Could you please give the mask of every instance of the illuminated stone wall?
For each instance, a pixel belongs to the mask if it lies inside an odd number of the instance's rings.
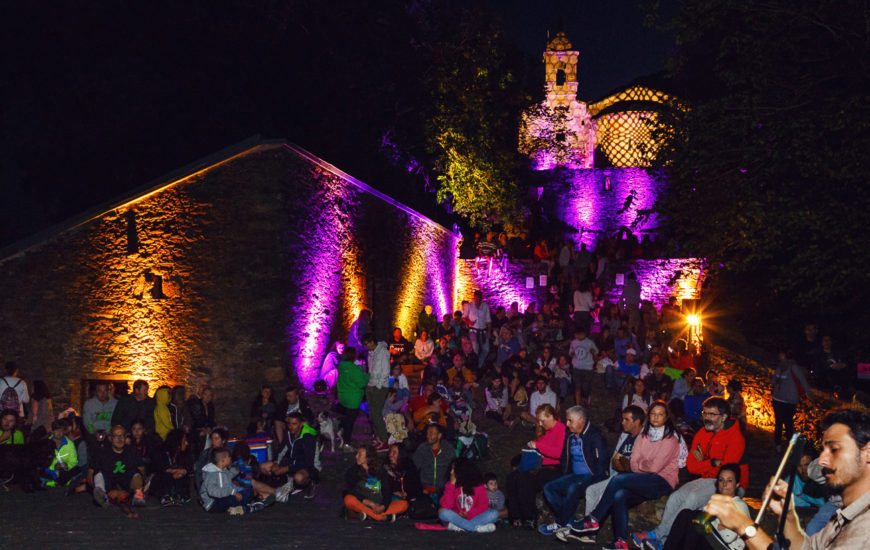
[[[343,339],[360,306],[374,309],[377,334],[384,337],[395,323],[410,332],[423,303],[430,302],[438,314],[452,310],[455,235],[305,152],[277,144],[257,146],[228,161],[158,188],[0,261],[0,361],[16,360],[26,380],[44,379],[56,395],[55,408],[80,402],[82,382],[91,379],[146,379],[153,385],[210,383],[216,388],[218,419],[237,425],[244,420],[258,385],[265,381],[278,387],[297,377],[310,387],[330,340]]]
[[[607,294],[607,299],[615,304],[621,295],[623,284],[616,284],[615,274],[633,272],[641,286],[641,299],[651,301],[659,311],[662,305],[666,304],[670,296],[676,296],[679,304],[686,299],[700,299],[705,274],[703,261],[692,258],[678,258],[676,259],[634,260],[614,267],[610,272],[614,279],[610,281],[611,286]]]
[[[512,302],[518,302],[520,311],[524,311],[533,301],[539,305],[546,300],[547,289],[539,285],[538,267],[519,261],[507,261],[503,263],[496,260],[490,270],[488,260],[469,260],[457,259],[456,268],[456,303],[458,308],[462,301],[472,301],[474,292],[479,289],[483,292],[485,301],[494,309],[499,306],[509,309]],[[534,284],[532,289],[526,288],[527,277],[533,277]]]
[[[759,363],[721,347],[715,346],[710,357],[710,368],[724,375],[725,380],[735,379],[741,382],[743,389],[742,393],[747,407],[747,419],[749,424],[769,432],[774,432],[774,417],[771,398],[773,368]],[[799,406],[795,416],[795,428],[803,433],[818,446],[820,436],[819,427],[824,416],[828,411],[845,404],[822,392],[815,392],[816,404],[811,403],[805,396]]]
[[[655,232],[658,226],[656,216],[653,210],[656,198],[666,185],[664,179],[649,171],[641,168],[614,168],[610,169],[573,170],[563,169],[550,172],[541,197],[541,202],[554,208],[556,217],[575,229],[573,240],[577,243],[584,242],[592,249],[601,234],[613,235],[623,228],[629,228],[636,234],[643,232]]]

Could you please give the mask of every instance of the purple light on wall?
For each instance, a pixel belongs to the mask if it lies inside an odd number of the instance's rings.
[[[622,227],[628,227],[635,233],[643,231],[654,231],[657,227],[657,219],[653,209],[658,194],[663,185],[655,175],[642,168],[613,168],[603,169],[575,170],[570,173],[566,188],[562,192],[559,215],[563,220],[577,230],[574,239],[576,243],[584,242],[592,249],[601,233],[614,234]],[[605,186],[607,177],[610,182],[609,189]]]
[[[679,300],[700,298],[702,285],[704,280],[704,260],[696,258],[637,260],[631,263],[625,268],[625,272],[634,272],[641,287],[641,299],[651,301],[658,310],[667,302],[670,296],[675,296]],[[607,295],[608,299],[613,302],[618,300],[622,291],[622,285],[614,285]]]

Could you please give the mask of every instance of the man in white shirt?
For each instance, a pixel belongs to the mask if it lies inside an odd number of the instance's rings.
[[[110,395],[108,383],[103,381],[95,383],[94,391],[94,395],[86,401],[83,407],[83,422],[89,433],[92,434],[99,430],[109,431],[111,427],[111,421],[114,410],[118,402],[115,398]]]
[[[546,377],[538,377],[536,381],[536,390],[531,395],[529,401],[530,404],[529,411],[523,411],[521,415],[523,419],[533,424],[537,424],[537,419],[535,413],[538,407],[544,404],[549,404],[558,411],[558,400],[554,391],[549,386]]]
[[[0,378],[0,397],[9,387],[16,392],[18,399],[18,408],[19,418],[23,419],[25,414],[24,411],[24,404],[29,402],[29,394],[26,382],[17,377],[18,370],[17,366],[14,362],[10,361],[5,364],[6,376]]]
[[[482,291],[478,290],[474,292],[474,300],[465,307],[465,320],[469,327],[469,334],[474,352],[478,354],[478,369],[481,369],[489,352],[490,346],[491,317],[490,308],[487,302],[483,301],[483,296]]]
[[[389,447],[388,443],[389,435],[383,417],[383,407],[388,395],[390,370],[390,356],[388,344],[382,341],[376,343],[371,334],[367,334],[362,337],[362,342],[368,351],[368,359],[369,380],[365,389],[365,393],[369,408],[369,416],[375,434],[379,441],[374,447],[376,451],[387,451]]]

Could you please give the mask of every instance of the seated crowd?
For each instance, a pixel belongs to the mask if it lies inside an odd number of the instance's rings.
[[[47,419],[31,412],[26,422],[22,397],[19,409],[7,408],[0,419],[0,471],[6,484],[18,481],[25,490],[64,486],[70,494],[89,491],[99,506],[117,505],[130,518],[149,496],[166,506],[181,506],[196,500],[206,512],[243,515],[294,499],[313,499],[322,472],[321,453],[337,434],[354,459],[344,476],[343,502],[345,518],[361,521],[393,522],[403,515],[418,520],[417,528],[487,533],[503,521],[563,541],[596,542],[606,517],[611,519],[612,536],[604,535],[607,548],[627,548],[629,543],[650,549],[711,547],[711,541],[687,528],[700,510],[713,505],[729,513],[713,531],[723,544],[737,550],[754,537],[741,519],[749,514],[742,497],[748,485],[745,408],[738,380],[727,381],[698,362],[684,341],[674,341],[672,332],[673,301],[659,316],[604,304],[597,316],[600,329],[593,340],[591,317],[600,304],[581,295],[592,292],[586,284],[577,286],[574,302],[587,309],[566,308],[554,299],[536,310],[491,309],[479,291],[462,309],[438,322],[428,305],[420,314],[413,346],[397,327],[388,342],[373,339],[368,309],[354,323],[347,343],[336,343],[324,360],[316,388],[318,399],[327,403],[316,415],[298,386],[289,386],[279,401],[267,385],[252,400],[246,436],[233,441],[215,419],[212,388],[204,386],[188,399],[184,386],[160,386],[151,398],[147,381],[136,381],[129,396],[113,397],[109,383],[97,382],[81,416],[71,409],[54,418],[44,383],[36,384]],[[802,458],[794,503],[821,508],[806,532],[821,532],[840,502],[825,490],[825,474],[831,472],[831,444],[826,440],[823,455]],[[481,472],[478,462],[486,456],[486,435],[476,429],[481,421],[501,430],[534,429],[536,433],[511,461],[501,493],[497,474]],[[628,509],[666,497],[661,522],[651,531],[630,530]],[[867,416],[831,420],[827,428],[864,423],[854,442],[867,454]],[[354,444],[354,431],[363,412],[372,426],[372,443]],[[614,447],[608,448],[606,430],[621,433]],[[603,427],[593,424],[591,411],[609,418]],[[536,502],[540,493],[548,510],[545,515]],[[18,370],[7,365],[6,383]],[[870,471],[870,455],[863,465]]]

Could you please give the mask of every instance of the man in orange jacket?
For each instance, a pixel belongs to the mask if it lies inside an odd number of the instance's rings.
[[[687,509],[693,510],[700,509],[716,491],[716,479],[721,465],[732,463],[740,464],[745,450],[745,438],[736,420],[730,417],[730,406],[724,398],[715,396],[704,400],[702,416],[704,427],[695,434],[686,461],[687,471],[701,477],[687,483],[671,494],[668,498],[660,525],[653,531],[635,533],[631,536],[638,547],[661,549],[673,523],[680,511]],[[748,482],[748,466],[741,463],[741,485],[744,490]]]

